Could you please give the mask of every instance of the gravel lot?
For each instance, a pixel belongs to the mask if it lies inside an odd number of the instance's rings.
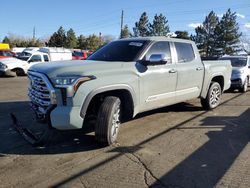
[[[94,140],[92,129],[66,132],[53,131],[48,142],[45,147],[32,147],[13,129],[9,113],[14,113],[22,124],[39,134],[47,127],[35,122],[28,104],[27,91],[27,77],[21,77],[17,78],[0,78],[0,136],[1,140],[0,147],[0,187],[117,187],[203,187],[250,187],[250,91],[244,94],[238,93],[224,93],[223,98],[223,104],[215,110],[208,112],[203,111],[198,100],[194,100],[142,114],[122,125],[117,145],[104,148],[97,145]]]

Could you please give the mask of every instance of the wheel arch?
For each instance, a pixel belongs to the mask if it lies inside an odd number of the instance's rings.
[[[225,81],[224,76],[220,74],[216,74],[218,75],[213,75],[211,79],[207,82],[206,88],[203,88],[203,90],[201,94],[201,98],[204,98],[202,99],[206,98],[208,92],[211,84],[213,82],[218,82],[221,88],[222,92],[224,91]]]
[[[212,82],[216,82],[220,84],[221,90],[224,91],[224,86],[225,82],[224,81],[224,77],[222,75],[218,75],[218,76],[213,77],[210,83],[211,85]]]
[[[125,117],[129,119],[129,118],[133,117],[134,112],[134,108],[136,104],[135,92],[134,91],[129,85],[122,84],[120,85],[107,86],[96,89],[90,92],[85,99],[82,105],[80,113],[80,115],[83,119],[85,117],[89,109],[89,108],[93,107],[91,106],[95,101],[96,99],[100,99],[107,96],[115,96],[120,98],[123,108],[127,109],[126,110],[126,112]]]
[[[16,72],[19,70],[23,73],[24,76],[26,74],[24,69],[20,67],[16,67],[12,69],[9,71]]]

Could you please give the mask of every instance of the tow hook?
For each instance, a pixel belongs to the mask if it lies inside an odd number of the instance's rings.
[[[40,147],[45,145],[48,141],[50,137],[50,130],[45,130],[41,136],[38,136],[33,133],[27,128],[22,127],[22,126],[19,122],[16,117],[13,113],[10,113],[10,114],[13,124],[12,124],[15,129],[27,142],[33,146]]]

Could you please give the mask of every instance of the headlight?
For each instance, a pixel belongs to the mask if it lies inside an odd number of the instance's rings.
[[[75,81],[79,78],[77,77],[58,77],[54,79],[54,84],[56,87],[72,85],[74,82]]]
[[[97,78],[94,76],[59,76],[51,80],[56,88],[65,88],[67,91],[67,97],[72,97],[82,83],[95,79]]]
[[[0,62],[0,68],[7,69],[8,67],[8,66]]]
[[[240,70],[240,74],[243,74],[244,72],[244,70]]]

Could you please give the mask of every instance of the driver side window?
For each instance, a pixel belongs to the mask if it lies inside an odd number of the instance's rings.
[[[30,62],[41,62],[42,60],[40,55],[33,55],[29,61]]]
[[[168,61],[167,63],[172,63],[170,48],[170,46],[169,42],[163,41],[165,42],[157,42],[152,45],[146,54],[143,59],[145,60],[149,60],[150,56],[153,54],[163,54],[167,57]]]

